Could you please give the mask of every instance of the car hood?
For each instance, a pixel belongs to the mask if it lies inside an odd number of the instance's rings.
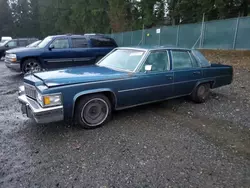
[[[39,49],[40,48],[29,47],[31,48],[27,47],[18,47],[20,48],[15,48],[7,51],[6,53],[13,53],[16,54],[14,53],[26,52],[35,51]]]
[[[129,73],[125,72],[122,72],[111,69],[94,65],[92,66],[86,66],[70,68],[59,70],[50,71],[44,72],[34,73],[34,76],[42,80],[46,86],[51,87],[66,85],[84,83],[88,83],[100,81],[112,80],[121,79],[125,78],[129,76]]]

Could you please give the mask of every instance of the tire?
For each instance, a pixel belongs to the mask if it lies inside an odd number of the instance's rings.
[[[88,95],[80,99],[76,105],[75,114],[75,120],[77,124],[86,129],[94,129],[99,127],[103,125],[110,120],[112,113],[112,109],[110,101],[105,95],[101,94],[94,94],[92,95]]]
[[[37,59],[31,58],[26,60],[25,60],[22,65],[22,72],[25,73],[34,72],[38,72],[42,70],[40,63]]]
[[[191,95],[191,98],[194,102],[199,103],[203,103],[208,99],[210,92],[210,84],[208,83],[204,83],[206,84],[201,84],[197,86]]]

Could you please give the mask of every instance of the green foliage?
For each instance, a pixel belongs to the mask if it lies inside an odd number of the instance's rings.
[[[188,23],[200,22],[204,12],[206,20],[222,19],[240,16],[247,16],[250,11],[250,2],[247,0],[52,0],[0,0],[0,35],[9,35],[21,37],[30,36],[44,37],[48,35],[67,33],[106,33],[127,31],[136,30],[144,28],[149,28],[160,25],[169,24],[174,25]]]

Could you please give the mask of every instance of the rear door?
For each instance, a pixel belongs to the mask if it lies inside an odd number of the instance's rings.
[[[73,62],[73,58],[71,49],[69,43],[69,39],[66,37],[62,37],[64,38],[58,38],[54,39],[48,47],[44,49],[44,53],[42,55],[43,60],[44,58],[44,62],[48,68],[62,68],[72,66]]]
[[[193,90],[197,82],[202,78],[203,74],[202,70],[198,63],[191,53],[187,50],[172,50],[171,53],[172,65],[172,69],[174,73],[174,95],[177,96],[181,96],[190,94]]]
[[[90,52],[90,47],[86,38],[84,37],[73,37],[75,38],[71,38],[72,48],[73,62],[73,66],[79,66],[93,64],[94,62],[94,58]]]

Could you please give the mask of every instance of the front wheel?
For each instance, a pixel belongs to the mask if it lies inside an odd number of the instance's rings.
[[[86,96],[81,99],[80,100],[76,106],[75,115],[75,119],[77,124],[86,129],[93,129],[101,126],[107,122],[110,118],[112,113],[112,110],[111,105],[109,100],[105,95],[99,94],[93,94],[95,95],[90,95]]]
[[[38,72],[42,70],[41,67],[41,66],[38,60],[36,59],[31,58],[33,59],[28,59],[24,61],[22,67],[22,71],[23,73]]]
[[[204,83],[206,84],[201,84],[197,86],[191,95],[191,99],[195,102],[197,103],[201,103],[205,102],[208,98],[210,93],[210,84],[208,83]]]

